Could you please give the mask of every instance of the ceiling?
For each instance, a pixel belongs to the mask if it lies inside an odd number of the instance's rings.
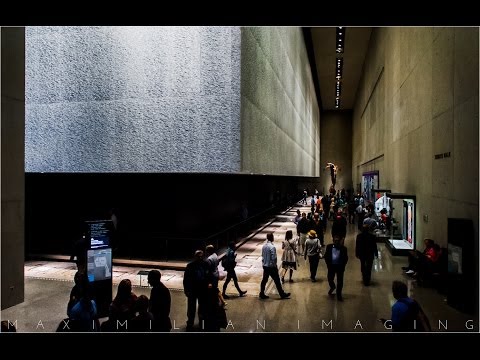
[[[343,68],[340,103],[340,110],[353,109],[357,90],[360,79],[372,29],[371,27],[345,27],[344,53],[337,56],[343,57]],[[336,27],[312,27],[311,29],[314,52],[320,91],[320,96],[323,110],[336,110],[335,106],[336,74]]]

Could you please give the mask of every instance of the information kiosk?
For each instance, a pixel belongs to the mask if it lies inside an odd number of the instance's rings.
[[[112,220],[99,220],[86,222],[88,244],[87,255],[87,275],[97,307],[98,317],[104,317],[108,316],[109,306],[112,300],[112,249],[110,246],[110,241],[113,224]]]

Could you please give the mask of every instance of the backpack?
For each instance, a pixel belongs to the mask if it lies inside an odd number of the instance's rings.
[[[229,265],[229,263],[227,254],[222,258],[221,263],[222,266],[225,270]]]
[[[401,302],[408,306],[408,310],[405,322],[406,321],[413,324],[414,319],[416,324],[416,329],[412,330],[418,332],[428,332],[432,331],[430,323],[426,315],[421,307],[417,301],[413,300],[413,304],[406,301],[402,299],[397,300]]]

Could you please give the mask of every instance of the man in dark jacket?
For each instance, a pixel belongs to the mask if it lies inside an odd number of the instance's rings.
[[[343,213],[341,209],[339,209],[333,223],[331,232],[332,234],[332,240],[335,236],[339,237],[342,244],[346,236],[347,228],[347,221],[345,217],[344,218]]]
[[[208,264],[203,260],[204,254],[202,250],[197,250],[195,253],[195,257],[193,261],[188,264],[185,270],[183,282],[184,288],[184,292],[188,299],[187,304],[187,331],[192,331],[197,310],[197,299],[198,301],[198,314],[200,326],[202,328],[202,321],[204,317],[203,311],[208,287]]]
[[[161,282],[161,273],[157,270],[151,270],[148,275],[148,282],[152,287],[149,304],[149,310],[152,314],[154,319],[154,330],[159,331],[166,332],[170,331],[172,327],[170,317],[169,317],[171,305],[171,297],[169,289]]]
[[[297,234],[298,232],[300,237],[299,240],[298,253],[303,253],[305,250],[305,244],[307,237],[307,233],[309,232],[310,228],[309,220],[306,218],[306,214],[302,212],[302,217],[298,223],[297,226]]]
[[[324,220],[320,219],[320,215],[319,213],[315,213],[313,217],[314,218],[310,220],[309,224],[310,230],[314,230],[316,233],[317,237],[319,240],[322,247],[324,246],[324,232],[323,221]]]
[[[376,236],[369,232],[369,226],[366,224],[364,224],[361,233],[357,235],[356,242],[356,246],[355,250],[356,256],[361,262],[361,270],[362,274],[363,282],[365,286],[369,286],[371,278],[371,271],[374,257],[378,257],[378,251],[376,243]]]
[[[342,292],[343,286],[343,282],[345,267],[348,261],[347,248],[341,244],[341,239],[337,234],[333,239],[333,244],[327,245],[324,257],[328,270],[327,277],[330,287],[328,294],[332,295],[334,290],[337,289],[337,301],[343,301]],[[334,282],[335,274],[337,275],[337,286]]]
[[[233,280],[235,286],[238,292],[240,297],[243,297],[248,291],[242,291],[239,286],[237,276],[235,270],[236,263],[235,242],[231,241],[228,248],[227,252],[222,260],[222,265],[227,273],[226,279],[223,286],[223,290],[222,295],[225,300],[231,298],[226,294],[226,290],[228,285],[231,280]]]

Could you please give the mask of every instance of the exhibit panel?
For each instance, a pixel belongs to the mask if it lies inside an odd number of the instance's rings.
[[[375,204],[375,211],[377,216],[380,217],[382,213],[382,211],[386,211],[391,216],[390,212],[391,210],[390,205],[391,199],[385,194],[387,193],[379,193],[380,196],[376,199]]]
[[[379,171],[369,171],[371,172],[366,172],[362,174],[362,181],[361,190],[365,200],[373,203],[375,200],[375,194],[374,190],[379,188]]]
[[[389,231],[389,235],[386,241],[387,247],[393,255],[407,256],[408,252],[415,249],[416,242],[415,233],[415,210],[416,195],[402,194],[386,193],[385,196],[390,199],[388,202],[390,207],[389,212],[389,216],[391,223]]]

